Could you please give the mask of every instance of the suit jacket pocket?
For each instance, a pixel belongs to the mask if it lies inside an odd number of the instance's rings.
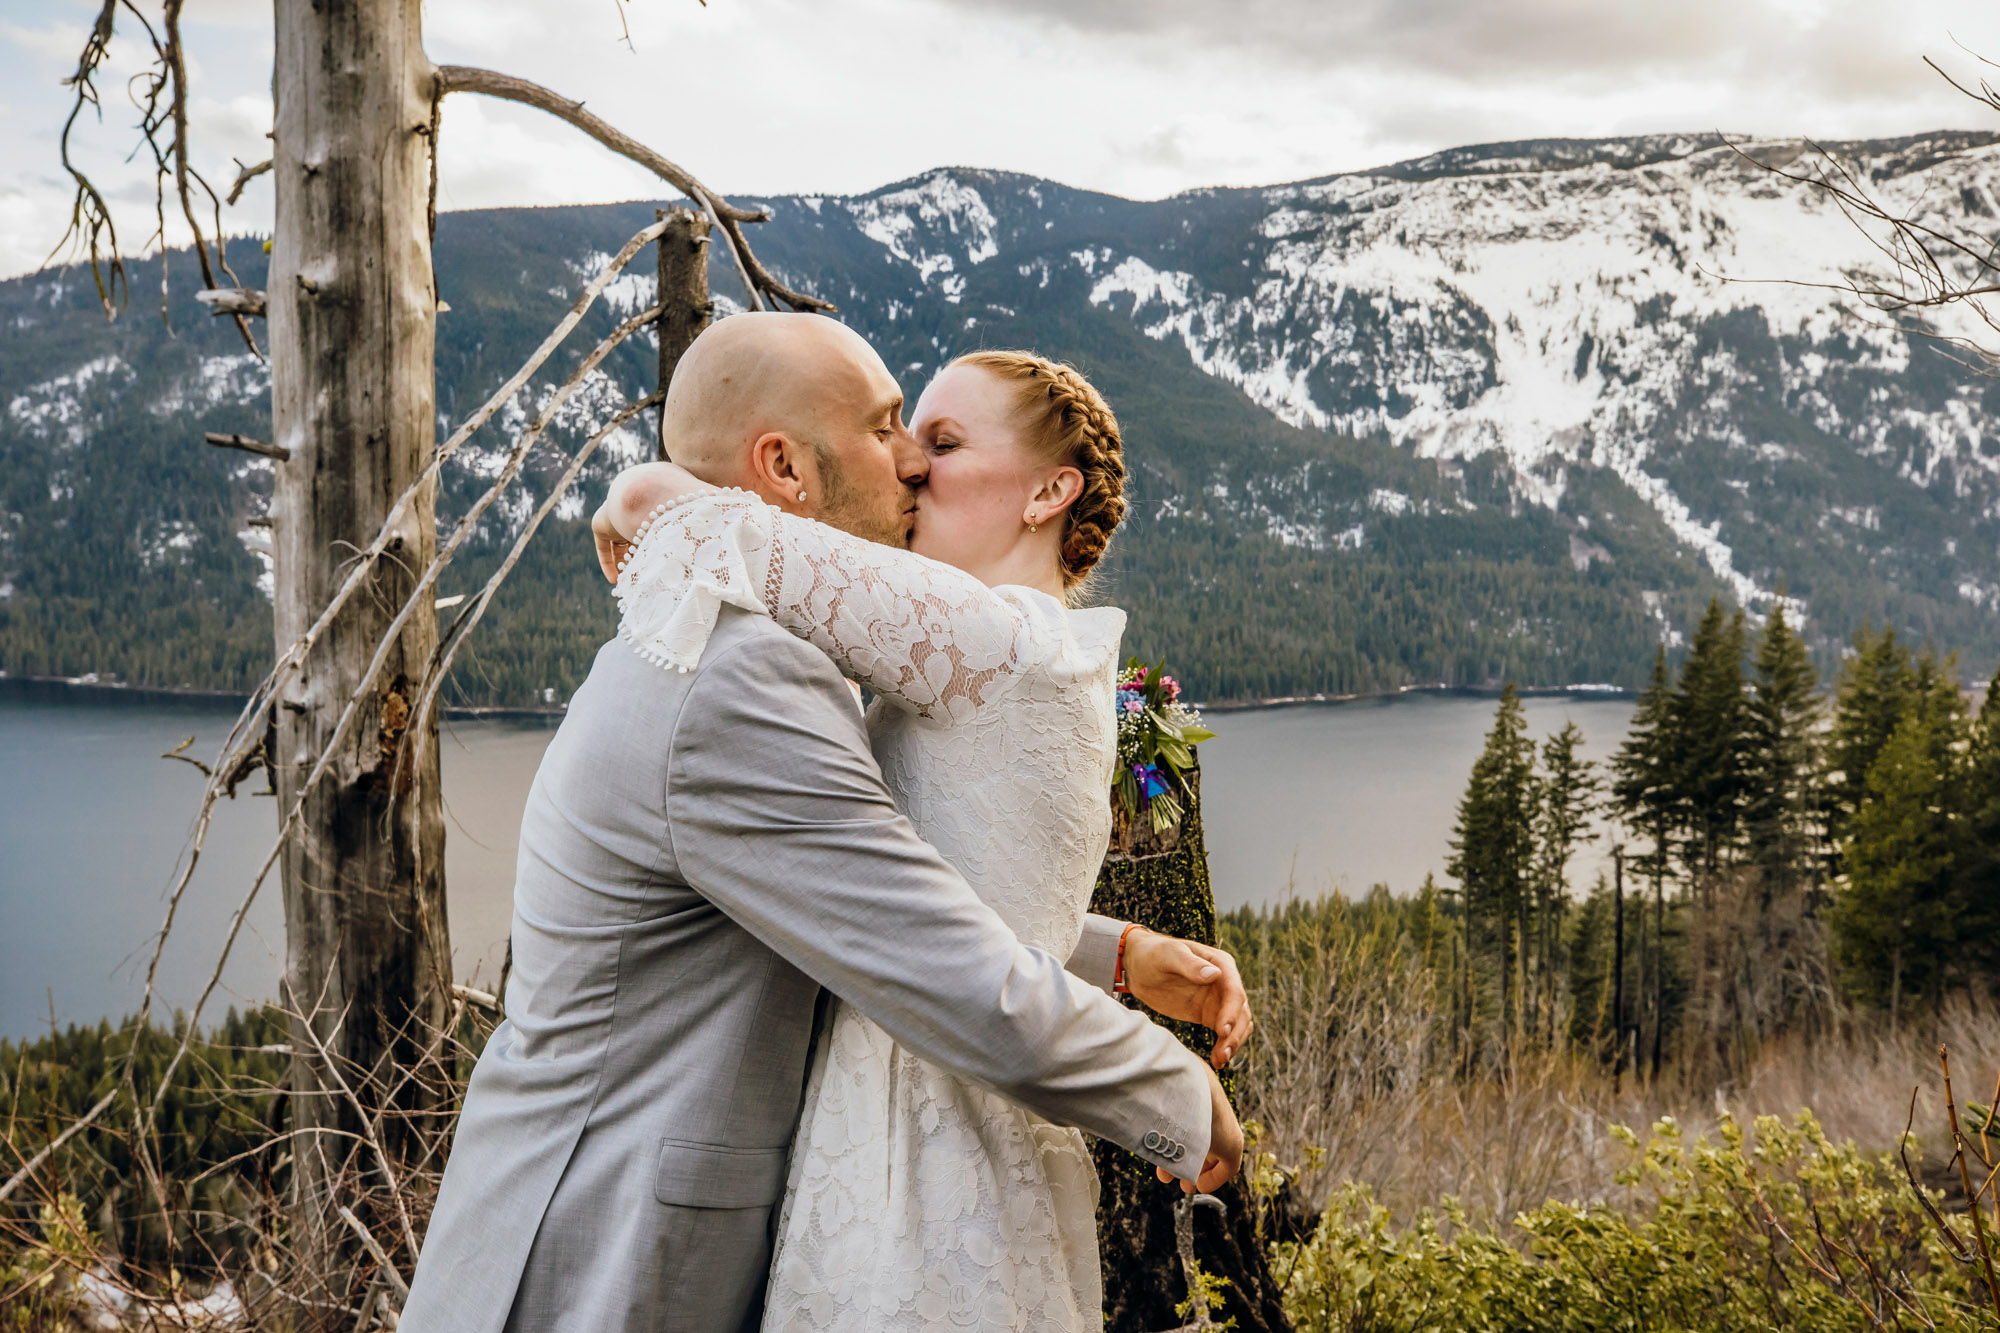
[[[768,1207],[780,1197],[785,1182],[788,1148],[764,1149],[729,1147],[663,1137],[654,1190],[656,1199],[663,1204],[692,1208],[729,1209]]]

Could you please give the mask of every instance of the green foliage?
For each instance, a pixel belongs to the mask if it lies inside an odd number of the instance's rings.
[[[1958,940],[1961,916],[1954,862],[1959,756],[1955,753],[1956,727],[1952,710],[1941,716],[1919,706],[1908,711],[1876,755],[1867,772],[1864,798],[1848,822],[1850,837],[1844,848],[1848,885],[1836,902],[1834,921],[1847,974],[1856,991],[1897,1015],[1905,994],[1923,994],[1935,1003]]]
[[[73,1193],[63,1192],[38,1208],[32,1235],[35,1243],[12,1252],[0,1248],[0,1328],[32,1333],[70,1326],[78,1305],[71,1295],[74,1277],[92,1266],[98,1253],[98,1240],[89,1226],[82,1201]]]
[[[247,1242],[241,1222],[262,1200],[281,1192],[288,1177],[270,1144],[272,1132],[282,1127],[283,1087],[290,1057],[264,1049],[288,1042],[288,1026],[282,1014],[262,1009],[229,1016],[193,1046],[160,1105],[156,1165],[162,1178],[174,1182],[176,1217],[193,1231],[176,1231],[182,1264],[204,1253],[223,1257]],[[0,1041],[0,1104],[11,1108],[15,1142],[48,1142],[120,1083],[125,1058],[138,1036],[135,1086],[142,1101],[151,1101],[182,1029],[149,1028],[141,1034],[129,1020],[115,1029],[108,1021],[22,1042]],[[142,1261],[160,1259],[170,1248],[159,1211],[148,1197],[132,1134],[135,1119],[129,1098],[121,1096],[90,1133],[73,1137],[38,1176],[39,1187],[77,1199],[94,1232],[118,1253]]]
[[[1826,1333],[1894,1327],[1982,1330],[1998,1327],[1976,1268],[1953,1261],[1893,1163],[1830,1142],[1808,1112],[1791,1124],[1761,1118],[1751,1134],[1725,1120],[1718,1142],[1686,1143],[1672,1121],[1662,1121],[1643,1147],[1623,1129],[1633,1159],[1617,1178],[1625,1204],[1549,1202],[1520,1215],[1504,1233],[1471,1226],[1452,1200],[1400,1228],[1362,1185],[1348,1185],[1334,1196],[1309,1240],[1276,1246],[1275,1266],[1299,1333],[1543,1333],[1639,1333],[1644,1330],[1762,1333],[1794,1328]]]
[[[1891,628],[1878,632],[1865,624],[1853,639],[1853,654],[1845,661],[1837,681],[1835,709],[1826,752],[1829,835],[1835,843],[1846,837],[1849,822],[1863,801],[1868,772],[1906,713],[1916,688],[1915,672],[1907,646]]]

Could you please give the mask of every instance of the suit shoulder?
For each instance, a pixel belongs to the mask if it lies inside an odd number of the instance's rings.
[[[824,684],[847,688],[827,654],[782,628],[768,616],[724,606],[696,672],[702,679],[758,679],[773,675],[796,686],[801,683]]]

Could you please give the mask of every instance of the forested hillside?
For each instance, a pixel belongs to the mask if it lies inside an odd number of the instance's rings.
[[[1759,610],[1793,596],[1813,655],[1830,663],[1845,627],[1869,618],[1962,646],[1976,674],[2000,654],[2000,534],[1984,382],[1931,343],[1854,322],[1822,291],[1732,283],[1730,277],[1823,276],[1865,263],[1868,245],[1845,221],[1708,139],[1648,139],[1496,145],[1323,181],[1136,203],[1018,176],[950,169],[859,197],[777,197],[756,244],[785,280],[834,299],[914,392],[950,356],[975,346],[1026,345],[1076,362],[1100,382],[1125,423],[1136,503],[1102,592],[1132,611],[1131,651],[1170,654],[1209,700],[1379,690],[1428,683],[1641,684],[1655,644],[1678,640],[1716,593]],[[268,433],[266,371],[196,302],[193,264],[176,254],[167,271],[169,331],[149,304],[162,289],[158,260],[134,266],[131,305],[107,325],[85,271],[51,270],[0,285],[0,669],[168,686],[247,687],[270,653],[264,559],[269,464],[201,445],[203,430]],[[437,237],[439,426],[456,425],[518,363],[655,204],[446,214]],[[523,563],[460,661],[456,702],[532,706],[564,700],[614,621],[583,527],[609,471],[647,451],[648,430],[621,431]],[[442,591],[481,579],[576,444],[621,400],[653,387],[653,348],[636,340],[606,362],[532,456],[524,499],[494,511]],[[1891,190],[1972,212],[1999,198],[1991,136],[1946,135],[1850,146]],[[644,260],[609,290],[563,355],[450,465],[443,501],[447,519],[593,338],[652,299]],[[261,285],[264,256],[244,241],[231,254],[247,285]]]

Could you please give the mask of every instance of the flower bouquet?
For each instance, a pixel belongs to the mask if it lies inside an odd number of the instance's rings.
[[[1195,765],[1193,746],[1215,737],[1195,708],[1180,701],[1181,686],[1164,671],[1164,662],[1148,667],[1133,657],[1119,675],[1115,696],[1117,731],[1117,770],[1113,790],[1113,851],[1130,859],[1170,852],[1178,845],[1191,773]]]

